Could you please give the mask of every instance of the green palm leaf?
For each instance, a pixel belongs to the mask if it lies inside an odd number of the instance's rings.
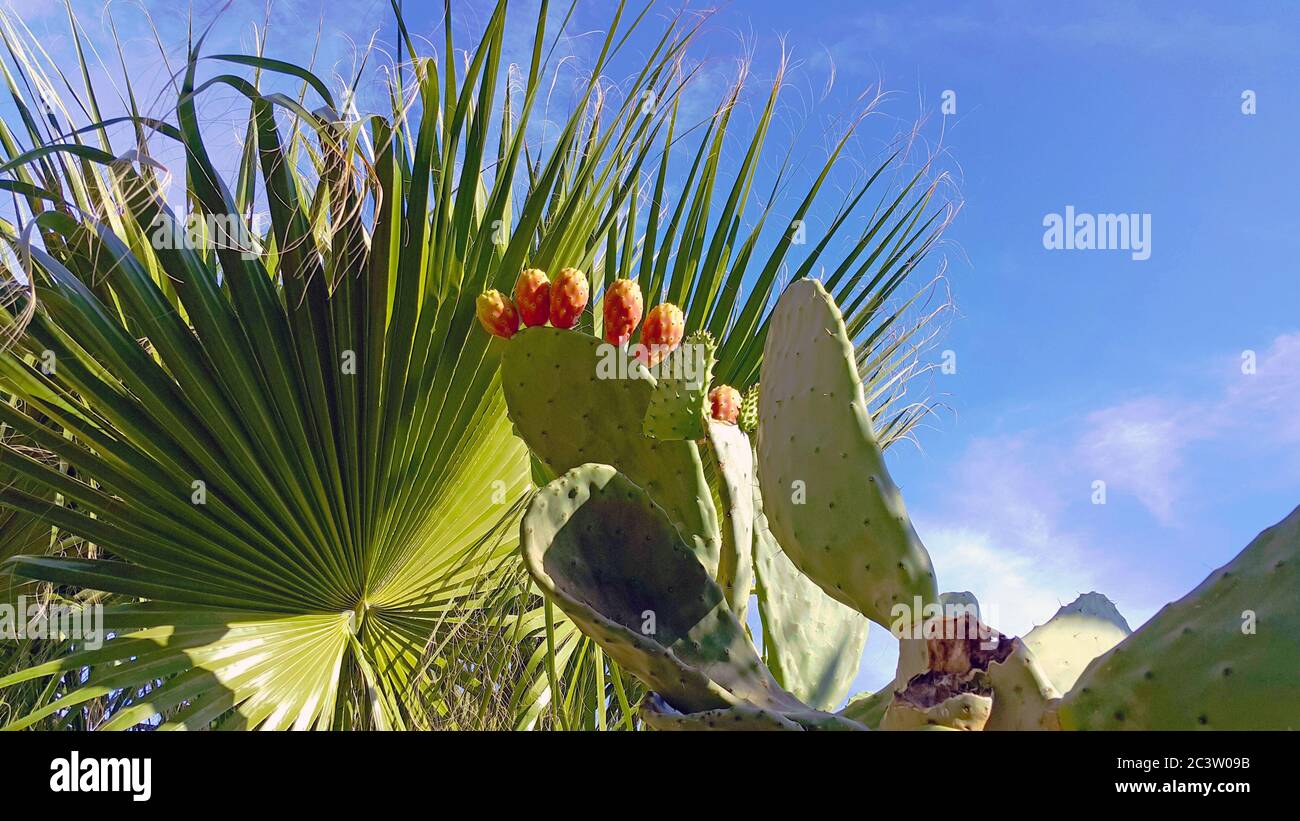
[[[103,725],[115,729],[161,717],[163,727],[398,727],[416,725],[441,671],[425,657],[430,641],[466,624],[475,599],[506,584],[519,502],[531,485],[526,451],[511,434],[496,381],[499,349],[474,327],[473,296],[486,287],[508,287],[522,265],[589,264],[603,239],[602,219],[616,211],[666,109],[626,106],[599,125],[596,83],[632,26],[619,6],[588,84],[558,137],[530,169],[522,163],[530,115],[547,82],[545,11],[540,15],[524,98],[497,104],[506,3],[497,5],[462,74],[413,54],[413,87],[394,84],[392,116],[342,120],[327,86],[300,67],[257,56],[191,54],[180,85],[175,124],[155,131],[183,144],[190,199],[216,247],[191,248],[178,234],[185,216],[167,210],[153,165],[119,159],[103,128],[93,128],[99,148],[24,115],[26,151],[6,128],[4,171],[26,201],[27,224],[8,226],[3,239],[27,256],[34,295],[21,293],[5,316],[17,346],[0,358],[0,385],[23,401],[5,406],[3,422],[76,469],[71,476],[3,441],[5,467],[19,480],[0,486],[0,506],[102,545],[112,559],[25,555],[11,560],[14,574],[69,587],[107,591],[129,601],[110,610],[113,641],[0,677],[0,688],[47,678],[62,683],[9,726],[19,729],[124,691],[136,694]],[[250,144],[232,194],[210,160],[196,101],[219,85],[248,98]],[[49,63],[12,20],[5,19],[9,87],[20,112],[30,112],[23,87],[53,88]],[[670,24],[629,93],[671,99],[673,68],[685,41]],[[260,88],[259,81],[279,74],[300,83],[317,108]],[[246,209],[256,200],[271,212],[270,234],[255,236]],[[206,64],[255,68],[257,82],[225,73],[197,79]],[[58,366],[47,373],[35,364],[48,351]],[[73,505],[50,506],[54,494]]]

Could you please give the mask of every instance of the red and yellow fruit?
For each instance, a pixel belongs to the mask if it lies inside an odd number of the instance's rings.
[[[656,364],[679,346],[683,339],[685,327],[684,315],[680,308],[670,303],[661,303],[650,310],[642,329],[641,343],[646,349],[645,358],[651,366]]]
[[[742,399],[740,392],[735,388],[728,385],[720,385],[708,393],[711,417],[715,420],[731,424],[736,424],[739,417]]]
[[[545,272],[539,269],[526,269],[521,272],[515,286],[514,301],[523,324],[530,327],[546,325],[549,317],[551,284]]]
[[[484,329],[491,334],[508,339],[517,332],[519,325],[519,315],[512,301],[494,288],[479,295],[476,300],[476,314]]]
[[[617,345],[625,345],[630,339],[636,327],[640,323],[644,309],[643,297],[639,285],[631,279],[617,279],[606,291],[603,310],[603,332],[605,341]]]
[[[572,268],[564,268],[559,274],[550,289],[549,317],[552,325],[557,328],[570,328],[575,324],[585,308],[589,298],[589,286],[586,276],[579,270]]]

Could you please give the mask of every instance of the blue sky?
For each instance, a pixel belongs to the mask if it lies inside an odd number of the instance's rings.
[[[893,92],[878,129],[868,129],[862,154],[868,156],[919,116],[929,115],[922,133],[955,178],[964,206],[932,266],[943,263],[957,310],[936,350],[955,353],[957,373],[935,376],[929,386],[946,406],[919,434],[920,449],[902,445],[889,460],[945,589],[972,589],[1006,632],[1023,632],[1079,593],[1095,589],[1111,595],[1134,626],[1189,589],[1300,503],[1300,242],[1295,205],[1300,186],[1300,62],[1294,58],[1300,19],[1285,2],[1131,4],[1126,2],[915,4],[853,0],[750,0],[723,5],[708,23],[696,51],[708,56],[699,101],[717,96],[742,50],[751,52],[756,88],[771,77],[783,42],[796,61],[780,130],[800,154],[817,159],[834,113],[847,114],[856,94],[877,81]],[[300,60],[312,44],[302,26],[324,20],[318,65],[348,67],[353,43],[392,36],[387,0],[281,0],[272,6],[272,55]],[[1145,261],[1119,250],[1049,250],[1043,246],[1043,218],[1071,206],[1080,212],[1150,214],[1151,254]],[[156,54],[137,15],[116,5],[134,76],[161,84]],[[251,46],[249,22],[262,20],[264,3],[234,0],[214,35],[213,50]],[[873,689],[892,675],[894,643],[876,629],[857,685]],[[50,0],[16,0],[14,4],[37,30],[61,30],[60,15]],[[171,2],[145,0],[169,44],[183,43],[184,25]],[[605,3],[582,5],[574,31],[605,19]],[[413,11],[408,22],[414,33],[441,37],[427,12]],[[486,17],[486,2],[456,2],[467,26]],[[197,21],[209,21],[224,3],[193,2]],[[93,23],[103,3],[75,0],[74,7]],[[530,27],[535,2],[519,2],[515,21]],[[811,104],[834,72],[834,91],[816,107]],[[944,91],[955,93],[956,114],[941,113]],[[1106,482],[1106,504],[1091,502],[1097,479]],[[1254,91],[1255,114],[1241,111],[1246,90]],[[1254,352],[1255,373],[1242,373],[1243,353]],[[523,53],[528,32],[520,28],[511,46]],[[587,41],[577,38],[564,46],[581,57]],[[52,34],[47,44],[56,53],[67,44]]]

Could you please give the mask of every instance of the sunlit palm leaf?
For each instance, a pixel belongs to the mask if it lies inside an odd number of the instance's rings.
[[[196,45],[180,84],[175,124],[132,123],[184,145],[189,196],[201,214],[215,218],[214,250],[160,242],[159,218],[184,223],[162,201],[159,179],[142,143],[119,160],[104,128],[91,128],[99,148],[31,117],[23,87],[53,88],[48,61],[12,21],[6,21],[11,86],[29,147],[5,130],[11,190],[25,196],[25,224],[10,225],[5,240],[29,254],[37,301],[20,299],[8,315],[9,327],[31,321],[15,348],[0,358],[0,386],[23,399],[3,420],[76,469],[71,477],[3,443],[5,463],[22,482],[0,487],[0,504],[107,547],[115,561],[31,556],[13,562],[21,575],[150,601],[119,606],[110,614],[119,636],[98,651],[85,651],[0,678],[0,687],[47,677],[72,684],[11,724],[20,728],[118,692],[144,693],[118,706],[105,727],[126,727],[162,715],[165,727],[399,727],[423,721],[412,706],[424,703],[440,672],[422,661],[438,631],[463,624],[475,591],[498,589],[516,536],[510,523],[530,485],[526,452],[511,434],[495,379],[500,349],[474,326],[473,297],[485,287],[508,287],[520,267],[589,264],[667,108],[627,104],[595,126],[596,83],[631,25],[619,6],[590,79],[560,134],[529,169],[521,161],[529,117],[546,86],[546,8],[540,14],[523,101],[495,102],[502,80],[503,1],[459,74],[452,68],[450,35],[443,65],[411,55],[412,87],[394,85],[392,117],[344,120],[327,86],[301,68],[256,56],[215,55],[208,62],[257,69],[256,83],[229,73],[198,80],[201,51]],[[224,185],[208,154],[196,102],[217,85],[233,89],[250,100],[249,148],[234,192]],[[670,101],[683,38],[671,24],[628,93]],[[277,74],[304,83],[301,99],[318,98],[315,111],[284,94],[262,91],[260,80]],[[255,200],[271,212],[271,234],[254,236],[245,211]],[[33,364],[47,350],[58,364],[48,374]],[[94,100],[77,107],[99,122]],[[50,492],[76,504],[51,507]]]

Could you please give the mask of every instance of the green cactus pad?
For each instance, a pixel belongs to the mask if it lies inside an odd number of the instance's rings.
[[[708,395],[717,344],[711,334],[701,331],[690,336],[654,369],[657,376],[643,420],[643,434],[661,440],[696,440],[704,438],[709,417]]]
[[[1298,507],[1285,520],[1261,533],[1232,561],[1212,573],[1188,595],[1164,607],[1147,623],[1105,655],[1092,662],[1060,704],[1060,723],[1065,729],[1122,729],[1183,730],[1187,729],[1300,730],[1300,511]]]
[[[782,715],[789,720],[795,722],[805,730],[810,731],[865,731],[870,729],[857,722],[837,714],[829,713],[806,708],[802,710],[788,712]]]
[[[722,585],[730,608],[739,622],[743,624],[753,585],[752,543],[754,522],[753,489],[755,484],[752,447],[747,436],[734,425],[708,420],[708,437],[717,474],[723,514],[722,545],[717,581]]]
[[[613,465],[655,498],[711,575],[716,573],[721,541],[716,510],[705,478],[699,450],[693,441],[656,441],[641,435],[641,427],[654,385],[654,379],[628,378],[629,372],[615,367],[611,357],[621,357],[623,353],[591,336],[571,330],[536,327],[522,330],[509,343],[502,364],[502,387],[516,432],[556,476],[588,461]]]
[[[754,564],[758,579],[758,594],[768,666],[781,684],[809,705],[821,709],[832,709],[844,699],[858,671],[870,622],[855,610],[833,599],[793,565],[771,533],[763,511],[760,489],[754,486]],[[872,725],[879,722],[879,716],[875,716]]]
[[[1090,662],[1111,649],[1132,632],[1126,621],[1110,600],[1100,593],[1090,592],[1081,595],[1073,602],[1063,607],[1045,624],[1037,626],[1023,637],[1024,642],[1054,687],[1062,693],[1069,691]]]
[[[684,714],[674,709],[655,693],[650,693],[641,703],[639,713],[648,726],[656,730],[669,731],[802,731],[803,727],[775,712],[744,704],[731,707],[694,713]]]
[[[521,522],[521,549],[527,568],[541,590],[615,661],[632,672],[676,710],[690,714],[744,705],[777,713],[805,727],[837,726],[858,727],[843,719],[810,710],[775,682],[725,601],[723,591],[707,573],[661,508],[641,489],[608,465],[583,465],[549,484],[533,497]]]
[[[890,477],[871,426],[870,415],[856,367],[853,346],[837,306],[819,282],[805,278],[788,286],[773,309],[763,355],[761,379],[763,395],[759,408],[758,455],[765,510],[778,541],[795,565],[831,595],[879,624],[890,628],[894,604],[932,603],[938,597],[931,560],[912,527],[899,492]]]
[[[1059,729],[1056,716],[1056,706],[1061,694],[1054,687],[1021,639],[1012,639],[1012,651],[1006,659],[988,664],[988,675],[993,691],[993,709],[986,725],[985,730],[1050,730]]]
[[[743,395],[738,421],[738,426],[746,433],[752,433],[757,430],[759,418],[758,407],[760,388],[760,384],[754,384]]]
[[[652,729],[668,731],[865,731],[870,728],[838,715],[809,710],[781,713],[747,704],[741,704],[726,708],[687,714],[676,711],[652,693],[640,706],[639,713]]]

